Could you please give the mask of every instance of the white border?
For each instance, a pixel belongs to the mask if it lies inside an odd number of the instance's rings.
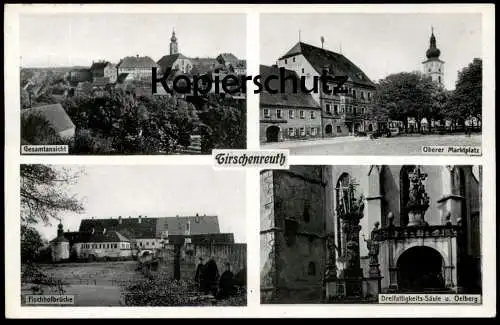
[[[5,66],[5,151],[5,245],[6,260],[5,267],[6,289],[6,318],[79,318],[114,317],[118,318],[223,317],[331,317],[490,317],[496,315],[496,283],[495,226],[496,222],[495,153],[495,105],[494,94],[495,86],[494,35],[495,25],[494,4],[453,4],[447,5],[433,4],[395,5],[391,4],[369,5],[219,5],[192,5],[127,5],[123,4],[105,5],[10,5],[5,5]],[[483,306],[459,306],[373,305],[260,305],[259,234],[259,179],[257,170],[247,170],[247,211],[248,287],[248,307],[155,307],[153,312],[149,307],[20,307],[19,249],[19,163],[78,164],[138,164],[191,165],[212,164],[211,156],[114,156],[110,157],[32,156],[20,156],[19,117],[19,34],[18,17],[20,13],[56,13],[81,11],[90,12],[140,13],[247,13],[247,73],[254,75],[258,74],[260,53],[259,46],[259,14],[268,13],[441,13],[483,13],[483,136],[481,157],[427,156],[290,156],[290,164],[333,164],[337,165],[388,164],[437,164],[441,165],[458,164],[483,164],[483,210],[482,217],[483,287]],[[248,94],[247,121],[248,149],[258,149],[258,95]]]

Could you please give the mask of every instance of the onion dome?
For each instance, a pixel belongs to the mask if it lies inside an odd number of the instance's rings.
[[[426,52],[426,55],[428,59],[435,59],[439,58],[440,54],[440,50],[437,48],[436,43],[436,39],[432,31],[430,39],[430,44],[429,48]]]

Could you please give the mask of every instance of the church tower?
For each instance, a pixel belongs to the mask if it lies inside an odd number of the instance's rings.
[[[430,76],[434,82],[436,82],[442,86],[444,82],[444,61],[439,59],[440,54],[440,50],[436,47],[436,38],[433,32],[433,28],[432,28],[429,48],[426,53],[427,60],[423,62],[424,74]]]
[[[178,48],[177,39],[175,35],[175,30],[173,30],[171,38],[170,47],[170,55],[177,54],[178,52]]]

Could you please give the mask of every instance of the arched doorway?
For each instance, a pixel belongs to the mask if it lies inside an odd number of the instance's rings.
[[[356,132],[360,131],[361,127],[361,124],[360,123],[356,123],[355,126],[355,132]]]
[[[330,124],[326,126],[325,130],[325,134],[330,135],[332,135],[333,131],[332,124],[331,126]]]
[[[368,127],[368,131],[371,132],[373,131],[373,127],[372,124],[369,124]]]
[[[267,142],[278,142],[279,138],[279,134],[280,130],[279,127],[275,126],[269,126],[266,130],[266,136]]]
[[[407,250],[399,257],[397,262],[398,274],[398,286],[401,292],[425,292],[435,290],[441,290],[445,288],[443,265],[443,259],[440,253],[434,249],[426,246],[416,246]]]

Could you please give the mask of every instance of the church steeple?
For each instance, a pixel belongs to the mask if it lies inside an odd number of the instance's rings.
[[[175,34],[175,30],[173,29],[171,38],[170,47],[170,55],[177,54],[178,52],[178,48],[177,39]]]
[[[444,62],[439,58],[441,53],[436,44],[436,38],[434,34],[434,30],[431,26],[431,34],[429,43],[429,47],[426,53],[427,60],[423,62],[424,74],[431,77],[433,81],[437,82],[438,84],[443,85],[444,75]]]
[[[436,38],[433,32],[433,27],[431,27],[431,33],[429,49],[427,50],[426,55],[428,59],[439,59],[440,54],[440,50],[437,48],[436,43]]]

